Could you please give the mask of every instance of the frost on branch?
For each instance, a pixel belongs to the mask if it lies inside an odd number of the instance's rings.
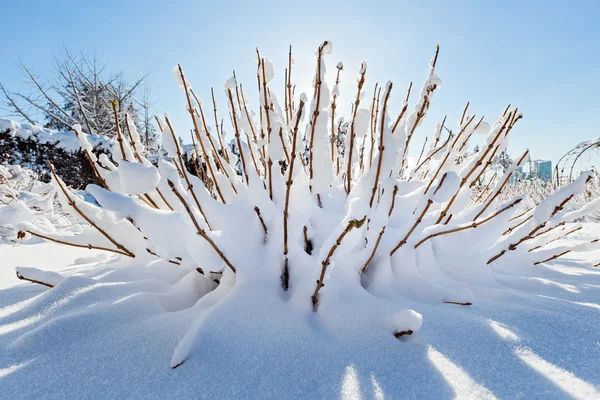
[[[480,192],[480,184],[495,157],[505,149],[508,136],[523,115],[509,106],[492,122],[469,112],[468,103],[452,130],[446,119],[436,126],[433,139],[423,145],[418,162],[408,162],[409,149],[441,84],[436,68],[440,54],[437,47],[424,82],[409,112],[411,82],[406,93],[391,82],[374,86],[372,101],[363,101],[367,90],[367,63],[345,69],[339,62],[332,76],[325,73],[333,48],[327,40],[317,48],[311,95],[293,93],[291,48],[284,78],[283,106],[276,94],[275,65],[257,51],[256,76],[257,100],[253,103],[234,74],[222,87],[233,136],[229,147],[217,113],[217,103],[211,90],[212,110],[206,110],[179,64],[172,70],[177,84],[181,88],[191,133],[193,173],[187,168],[182,147],[169,115],[156,118],[169,158],[154,165],[144,157],[136,128],[130,125],[118,132],[111,156],[94,157],[81,126],[73,127],[101,184],[86,188],[98,203],[88,203],[67,187],[53,169],[53,188],[65,210],[82,224],[78,234],[47,229],[26,219],[19,226],[20,231],[63,244],[106,251],[125,269],[143,266],[145,273],[165,265],[181,282],[181,298],[191,299],[194,321],[172,356],[171,367],[180,367],[199,346],[199,337],[212,315],[247,304],[261,304],[266,314],[283,315],[298,324],[335,322],[340,310],[352,303],[358,313],[352,324],[364,324],[390,338],[416,334],[424,321],[420,314],[405,307],[405,301],[469,306],[488,291],[503,289],[497,278],[509,264],[507,253],[532,267],[574,251],[585,251],[595,246],[591,243],[571,248],[546,248],[569,233],[561,230],[568,223],[598,209],[597,202],[579,213],[564,207],[590,181],[589,173],[525,211],[524,196],[505,196],[509,180],[528,155],[527,150],[505,174]],[[62,279],[20,269],[22,277],[60,287]],[[353,70],[357,84],[353,93],[339,93],[343,70],[346,80]],[[474,134],[484,136],[482,150],[470,152],[469,143]],[[343,99],[353,102],[349,115],[341,116],[336,107]],[[401,110],[393,110],[391,97],[401,95]]]

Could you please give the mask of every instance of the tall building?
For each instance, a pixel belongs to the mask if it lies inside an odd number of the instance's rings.
[[[535,167],[537,173],[536,174],[538,178],[546,182],[551,181],[552,177],[552,163],[551,161],[543,160],[537,160],[533,163],[535,163],[536,169]]]

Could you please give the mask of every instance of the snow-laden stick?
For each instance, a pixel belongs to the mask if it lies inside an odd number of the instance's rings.
[[[120,250],[120,254],[130,257],[134,258],[135,254],[128,250],[125,246],[118,242],[102,228],[80,209],[76,201],[69,192],[68,188],[64,184],[61,179],[57,176],[55,171],[53,165],[49,163],[49,167],[53,177],[57,185],[65,197],[69,206],[73,208],[77,214],[93,227],[103,236],[119,250]]]
[[[59,274],[54,272],[44,271],[34,268],[16,267],[16,275],[18,279],[23,280],[42,285],[47,287],[52,288],[62,281],[65,278]]]
[[[283,219],[284,239],[283,241],[284,249],[283,253],[285,257],[282,283],[284,290],[287,290],[289,286],[289,272],[288,249],[288,221],[291,190],[293,183],[293,176],[295,161],[297,157],[297,150],[296,150],[298,131],[298,127],[303,111],[306,99],[301,96],[293,130],[290,165],[288,171],[288,177],[286,183],[286,187],[285,204],[283,212]],[[303,233],[306,235],[306,226]]]
[[[356,118],[362,95],[362,91],[366,78],[366,74],[367,66],[365,61],[361,65],[356,98],[354,102],[351,122],[350,125],[350,132],[348,152],[346,164],[347,171],[346,172],[346,193],[349,194],[351,190],[353,158],[352,157],[354,150],[356,135],[355,128],[356,130]]]
[[[322,266],[320,276],[318,280],[313,294],[311,298],[314,311],[316,311],[318,306],[319,296],[319,291],[325,286],[324,281],[327,268],[331,262],[331,258],[336,250],[340,245],[347,234],[353,229],[358,229],[362,227],[366,219],[366,216],[359,220],[357,219],[350,220],[347,224],[345,228],[337,238],[335,242],[331,247],[325,259],[321,263]]]
[[[492,220],[496,217],[513,207],[520,203],[523,199],[519,198],[509,204],[501,208],[490,216],[478,221],[475,221],[467,225],[462,226],[434,233],[427,236],[417,243],[414,247],[417,248],[421,245],[426,241],[435,237],[463,231],[469,229],[473,229]]]
[[[406,161],[406,157],[410,142],[417,127],[425,116],[430,104],[431,99],[430,98],[437,87],[439,86],[440,82],[435,73],[435,69],[439,54],[440,47],[438,43],[436,47],[436,52],[430,66],[430,72],[427,81],[426,81],[421,93],[421,97],[415,107],[415,113],[409,117],[409,123],[407,129],[406,141],[403,148],[402,155],[401,171],[403,171]]]

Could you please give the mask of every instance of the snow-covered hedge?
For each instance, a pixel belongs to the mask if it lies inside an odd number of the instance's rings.
[[[552,194],[528,211],[521,207],[523,196],[500,202],[500,195],[514,171],[526,159],[527,151],[517,158],[513,166],[491,189],[484,202],[471,206],[472,190],[496,155],[503,151],[509,134],[523,115],[507,106],[495,121],[487,122],[464,109],[453,135],[446,136],[442,123],[437,126],[429,146],[414,165],[408,160],[408,148],[416,131],[426,117],[435,93],[443,84],[436,71],[438,47],[420,91],[410,97],[391,82],[384,84],[372,102],[364,101],[368,69],[365,61],[352,74],[338,62],[335,83],[325,70],[333,47],[326,41],[317,50],[312,94],[296,95],[292,89],[292,61],[287,67],[282,102],[271,85],[276,70],[269,59],[257,56],[258,114],[250,111],[252,103],[234,76],[225,82],[224,91],[233,130],[236,152],[224,144],[223,129],[211,124],[212,113],[197,96],[179,65],[172,71],[185,98],[195,145],[206,173],[202,181],[187,171],[179,142],[168,114],[157,120],[170,161],[160,160],[157,167],[146,159],[134,124],[127,132],[117,131],[118,145],[113,146],[112,159],[92,154],[93,145],[80,125],[72,127],[100,183],[86,187],[101,206],[86,202],[76,195],[53,169],[53,184],[63,207],[87,226],[77,235],[62,234],[25,223],[18,225],[23,235],[42,235],[67,245],[100,249],[117,255],[121,265],[144,266],[143,278],[152,270],[166,268],[185,276],[173,288],[181,298],[192,298],[198,319],[173,353],[171,367],[179,367],[196,348],[205,317],[210,313],[258,303],[265,312],[243,318],[296,318],[297,323],[339,321],[340,313],[352,312],[352,324],[383,331],[400,338],[417,332],[424,319],[408,305],[430,302],[449,303],[448,307],[473,304],[479,296],[500,288],[495,275],[515,264],[533,266],[571,251],[592,249],[594,243],[584,243],[573,249],[545,247],[563,234],[555,229],[576,216],[563,208],[582,189],[591,176],[587,172],[569,186]],[[359,76],[354,93],[340,93],[339,81]],[[342,95],[353,102],[352,112],[343,119],[337,110]],[[486,135],[479,152],[468,152],[468,141],[475,134]],[[403,99],[400,110],[392,110],[389,99],[394,95]],[[61,285],[61,279],[53,275],[48,286]],[[38,282],[45,276],[37,270],[30,279]],[[18,276],[26,280],[28,271],[21,269]],[[219,122],[215,105],[214,119]]]
[[[76,135],[73,131],[61,132],[28,124],[21,124],[12,120],[0,119],[0,163],[24,166],[37,173],[41,181],[50,182],[50,175],[47,162],[52,162],[56,169],[70,186],[81,187],[91,182],[96,182],[96,177],[84,154],[80,149]],[[93,136],[90,140],[96,152],[108,152],[113,142],[101,137]]]

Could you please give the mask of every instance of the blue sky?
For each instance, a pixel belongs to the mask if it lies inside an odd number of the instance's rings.
[[[563,153],[579,142],[599,135],[600,93],[600,29],[597,19],[600,14],[600,1],[390,1],[301,1],[297,2],[179,1],[21,1],[2,3],[0,82],[10,89],[18,90],[24,81],[17,68],[20,59],[40,73],[49,69],[53,54],[65,46],[73,50],[95,51],[105,57],[113,68],[122,70],[132,79],[148,72],[157,112],[170,111],[180,135],[186,138],[190,123],[184,108],[185,98],[174,82],[171,71],[176,63],[181,63],[197,93],[208,103],[212,85],[220,98],[221,115],[226,118],[223,84],[234,68],[255,106],[255,47],[275,62],[277,77],[283,73],[289,43],[293,45],[295,61],[294,80],[301,91],[308,91],[315,64],[314,53],[319,43],[326,39],[333,43],[333,52],[327,61],[331,72],[339,60],[344,61],[341,90],[346,107],[354,93],[359,64],[363,60],[368,61],[367,88],[369,100],[375,82],[394,81],[391,108],[396,111],[411,79],[419,88],[427,74],[427,64],[439,41],[441,49],[437,70],[444,87],[436,93],[427,122],[417,131],[412,151],[418,153],[425,136],[432,133],[434,124],[446,114],[454,127],[466,102],[471,101],[471,110],[493,122],[508,103],[519,107],[524,116],[513,132],[508,151],[514,156],[527,147],[535,158],[557,160]],[[282,79],[277,78],[272,85],[283,88]]]

